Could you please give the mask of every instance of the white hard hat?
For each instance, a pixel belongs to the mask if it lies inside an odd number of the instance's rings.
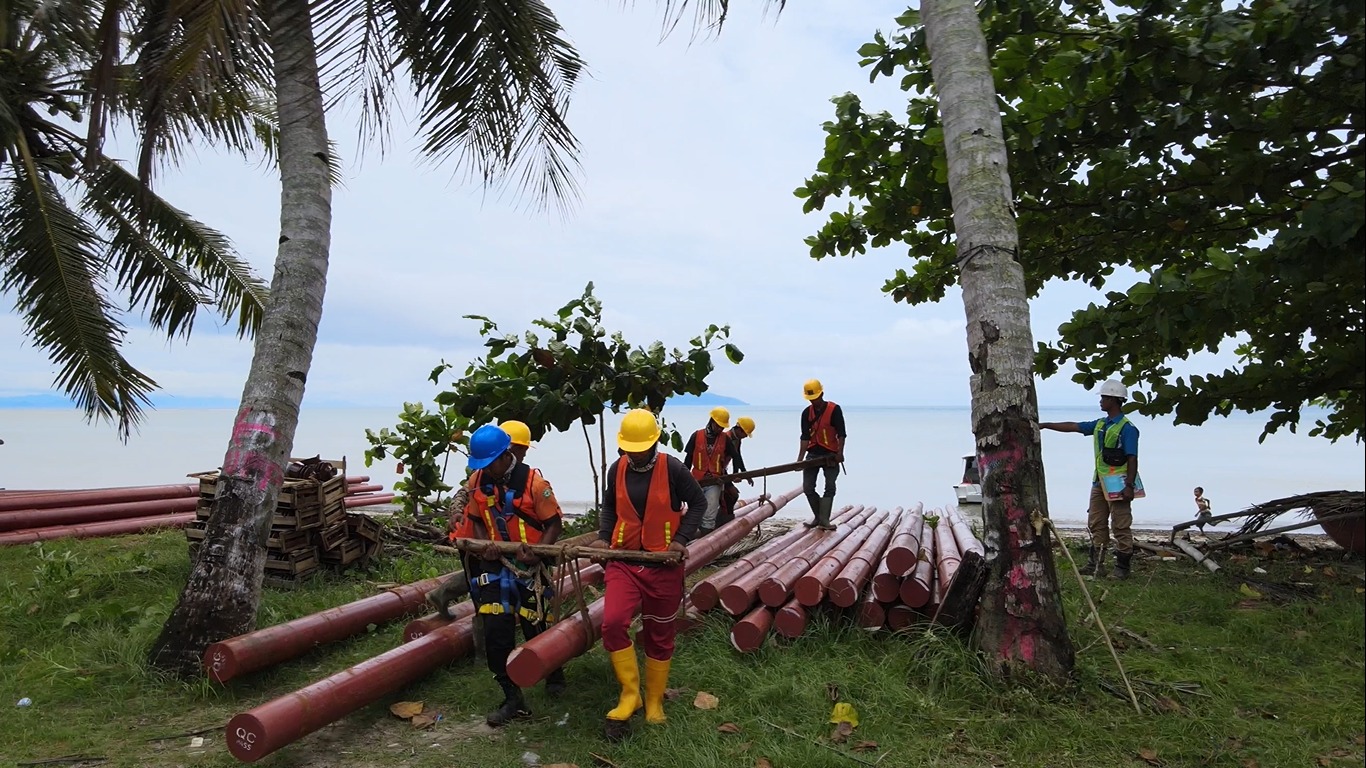
[[[1100,396],[1116,397],[1122,400],[1127,400],[1128,396],[1127,390],[1120,381],[1111,379],[1104,382],[1101,386],[1099,392]]]

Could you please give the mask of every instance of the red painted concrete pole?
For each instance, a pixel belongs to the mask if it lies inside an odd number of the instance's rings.
[[[809,616],[807,611],[795,597],[786,603],[777,612],[774,619],[774,626],[779,635],[789,639],[794,639],[803,634],[808,623]]]
[[[889,603],[897,599],[901,585],[902,579],[891,574],[885,551],[879,564],[870,581],[870,589],[878,601]]]
[[[198,484],[177,484],[171,485],[119,487],[93,490],[58,491],[35,493],[18,491],[0,497],[0,510],[5,512],[26,509],[47,509],[59,507],[87,506],[105,504],[144,501],[159,499],[193,497],[198,495]]]
[[[874,592],[870,589],[864,596],[859,605],[858,618],[858,625],[864,629],[873,630],[881,629],[885,623],[886,619],[885,607],[877,598]]]
[[[732,645],[738,652],[745,653],[752,652],[759,649],[770,632],[774,622],[774,611],[768,607],[760,605],[747,614],[744,618],[734,624],[730,632],[730,638]]]
[[[0,545],[8,545],[63,538],[92,538],[131,534],[162,528],[180,528],[195,519],[194,513],[183,513],[106,521],[67,526],[57,526],[0,533]]]
[[[253,762],[310,733],[470,652],[473,648],[473,622],[470,617],[436,630],[422,638],[400,646],[293,693],[272,700],[233,717],[224,730],[229,751],[242,762]]]
[[[864,543],[830,582],[828,598],[836,606],[847,608],[854,606],[877,564],[881,562],[882,556],[895,527],[899,524],[903,511],[899,506],[891,512],[873,531]]]
[[[561,667],[571,659],[586,652],[595,643],[600,631],[605,601],[599,600],[589,606],[589,618],[586,626],[581,615],[567,616],[543,633],[514,650],[508,662],[508,673],[515,684],[523,688],[534,686],[551,670]],[[707,564],[720,553],[740,540],[756,526],[801,493],[798,487],[756,506],[754,510],[736,518],[705,537],[688,545],[689,554],[684,566],[686,574],[694,572]]]
[[[886,557],[890,574],[903,579],[913,571],[923,544],[920,534],[923,521],[923,504],[918,504],[903,517],[902,524],[896,529],[889,544]]]
[[[960,553],[965,556],[967,552],[972,551],[984,557],[986,553],[983,543],[979,540],[973,532],[969,522],[957,507],[950,507],[945,510],[952,525],[954,538]]]
[[[435,613],[426,615],[408,622],[403,631],[400,643],[407,643],[421,638],[440,628],[467,617],[473,615],[474,611],[473,603],[469,601],[463,601],[449,609],[453,618],[448,620]]]
[[[197,504],[197,498],[164,498],[151,500],[63,507],[31,508],[0,512],[0,532],[69,525],[178,513],[193,512]]]
[[[386,494],[374,494],[351,496],[344,497],[344,503],[347,508],[352,508],[385,504],[391,503],[396,496],[392,493]]]
[[[382,624],[404,616],[420,612],[426,608],[425,594],[456,573],[395,587],[385,592],[249,633],[211,644],[206,648],[203,659],[204,668],[211,679],[223,683],[237,677],[296,657],[319,645],[335,642],[366,631],[369,624]]]
[[[347,484],[345,495],[349,496],[381,491],[385,487],[381,484],[361,484]]]
[[[915,608],[923,607],[931,600],[932,594],[934,552],[933,547],[933,538],[928,524],[922,521],[920,537],[923,545],[912,573],[902,581],[899,594],[900,599],[905,605]]]
[[[922,617],[917,612],[910,607],[898,604],[887,609],[886,615],[887,623],[890,629],[895,630],[901,630],[906,628],[917,622]]]
[[[943,592],[951,583],[961,561],[961,557],[954,535],[952,523],[948,519],[941,517],[939,525],[933,530],[936,549],[936,580],[932,595],[931,603],[937,606],[942,600]]]
[[[817,605],[823,601],[830,583],[834,578],[853,557],[874,531],[887,517],[887,512],[879,512],[854,531],[823,557],[797,581],[793,591],[801,604],[809,607]]]
[[[808,556],[811,549],[832,534],[815,529],[802,529],[802,535],[793,540],[787,548],[757,563],[722,588],[719,601],[724,610],[732,616],[739,617],[749,612],[756,599],[759,586],[785,564],[795,558]]]
[[[787,602],[798,579],[808,571],[812,565],[830,551],[861,525],[874,510],[858,505],[852,510],[854,514],[850,523],[820,538],[812,548],[794,554],[772,574],[759,585],[758,596],[765,605],[776,608]]]
[[[690,601],[701,611],[713,610],[719,603],[721,590],[759,564],[768,560],[776,553],[784,551],[794,546],[797,541],[807,538],[814,531],[803,527],[797,527],[791,531],[775,538],[731,564],[695,584],[690,593]],[[837,524],[843,524],[849,509],[847,506],[833,521]]]

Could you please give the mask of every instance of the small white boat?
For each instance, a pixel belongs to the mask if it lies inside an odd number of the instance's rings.
[[[966,504],[982,504],[982,493],[980,477],[975,454],[964,455],[964,469],[962,479],[954,488],[959,506]]]

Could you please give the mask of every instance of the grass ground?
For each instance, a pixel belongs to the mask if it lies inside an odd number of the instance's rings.
[[[1363,762],[1364,677],[1362,560],[1324,553],[1306,557],[1282,552],[1230,562],[1216,575],[1183,561],[1142,560],[1130,582],[1089,582],[1142,704],[1136,712],[1072,577],[1065,580],[1068,619],[1077,653],[1076,685],[1058,691],[992,683],[959,639],[919,627],[901,636],[857,631],[839,614],[818,615],[807,636],[740,656],[728,645],[728,623],[715,616],[681,640],[671,684],[686,691],[668,704],[669,725],[637,726],[635,737],[617,746],[600,741],[600,717],[615,701],[615,683],[600,647],[569,665],[570,692],[557,702],[530,691],[535,718],[493,734],[481,722],[499,696],[482,662],[459,662],[259,761],[274,768],[400,766],[521,767],[528,752],[545,764],[614,765],[623,768],[738,766],[914,766],[1360,766]],[[107,766],[232,766],[220,732],[207,731],[198,747],[185,732],[221,726],[234,714],[317,680],[394,646],[401,627],[391,625],[225,686],[172,682],[148,673],[142,657],[173,603],[188,570],[184,539],[169,533],[0,549],[0,765],[71,755],[103,757]],[[419,557],[376,564],[369,572],[319,578],[293,591],[268,590],[259,623],[267,625],[371,594],[378,583],[412,581],[450,568],[440,557]],[[843,745],[831,742],[831,691],[856,708],[861,724]],[[444,719],[422,731],[388,714],[389,703],[420,700]],[[691,705],[698,690],[716,695],[720,705],[707,711]]]

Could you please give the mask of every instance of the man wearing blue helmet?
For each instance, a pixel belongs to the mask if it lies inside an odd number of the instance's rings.
[[[551,487],[539,471],[518,460],[508,431],[488,424],[476,430],[470,437],[468,467],[473,471],[466,485],[470,497],[464,514],[472,521],[474,538],[526,544],[554,544],[562,530],[561,510]],[[505,695],[502,704],[485,719],[490,726],[499,727],[530,714],[521,691],[507,674],[507,660],[516,643],[516,629],[519,622],[526,640],[539,635],[553,618],[545,614],[552,591],[537,557],[525,546],[516,554],[517,565],[502,559],[496,547],[489,545],[473,563],[469,591],[482,620],[487,664]],[[547,693],[559,696],[566,686],[563,670],[556,670],[546,677]]]

